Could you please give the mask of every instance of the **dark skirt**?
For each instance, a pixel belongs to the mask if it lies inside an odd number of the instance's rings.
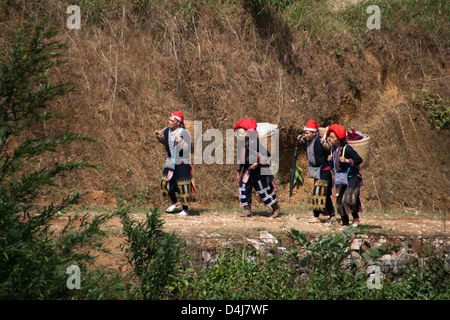
[[[332,174],[330,170],[321,170],[320,175],[320,179],[316,180],[313,189],[312,195],[312,199],[314,216],[318,218],[320,214],[327,214],[331,216],[335,216],[335,211],[331,197],[332,193]]]
[[[192,174],[192,169],[190,164],[181,163],[175,166],[175,170],[171,171],[164,167],[161,183],[161,188],[163,197],[165,198],[169,197],[174,204],[177,200],[177,193],[180,201],[183,205],[187,205],[190,201],[192,186],[191,182]]]
[[[348,179],[348,185],[342,185],[337,196],[336,202],[337,210],[340,215],[345,218],[344,225],[348,220],[348,214],[352,215],[353,219],[359,219],[359,212],[362,212],[362,208],[360,198],[360,188],[362,184],[362,178],[360,174],[353,176]]]

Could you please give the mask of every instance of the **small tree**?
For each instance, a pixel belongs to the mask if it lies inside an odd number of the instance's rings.
[[[121,218],[124,231],[127,237],[125,250],[128,262],[133,268],[133,272],[139,282],[139,288],[142,295],[142,299],[147,300],[160,299],[165,297],[169,290],[169,286],[175,282],[180,270],[184,252],[182,246],[182,242],[173,232],[169,234],[162,230],[164,223],[160,216],[161,214],[158,209],[152,209],[150,213],[146,212],[146,219],[142,221],[137,221],[129,217],[129,207],[124,207],[121,205],[118,210],[118,214]]]
[[[33,166],[42,154],[58,152],[59,146],[78,141],[94,141],[85,136],[68,132],[55,136],[42,135],[38,137],[32,135],[33,129],[54,116],[47,111],[50,101],[75,90],[69,83],[52,84],[49,77],[49,71],[62,63],[64,44],[51,40],[56,34],[55,29],[45,27],[46,21],[35,24],[28,22],[18,28],[8,53],[2,53],[0,60],[0,299],[62,298],[70,292],[66,289],[65,272],[70,264],[79,264],[93,257],[84,248],[97,238],[92,236],[101,233],[100,226],[106,220],[107,216],[96,216],[91,222],[86,215],[81,219],[81,223],[75,228],[71,220],[58,237],[50,230],[50,223],[62,210],[75,203],[81,195],[76,193],[62,199],[60,203],[39,207],[34,204],[43,188],[55,186],[55,178],[63,173],[84,167],[96,167],[83,161],[58,162],[49,167],[37,169]]]

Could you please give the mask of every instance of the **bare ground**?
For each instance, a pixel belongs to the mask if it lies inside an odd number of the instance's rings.
[[[327,216],[321,216],[321,223],[310,223],[313,213],[302,208],[289,207],[282,210],[283,214],[280,218],[270,218],[271,209],[257,208],[252,217],[242,218],[240,209],[223,211],[217,210],[192,210],[191,216],[185,217],[179,217],[177,213],[173,214],[164,214],[163,217],[166,223],[165,227],[167,231],[173,231],[182,236],[197,236],[203,234],[250,234],[260,230],[266,230],[274,233],[287,231],[292,228],[314,234],[338,231],[341,225],[339,220],[335,223],[330,223]],[[400,214],[374,213],[362,214],[360,225],[367,225],[366,230],[387,235],[405,235],[428,236],[441,234],[450,235],[443,217],[418,213]]]
[[[174,232],[190,244],[198,247],[198,251],[214,249],[226,241],[241,241],[245,239],[259,239],[261,231],[266,231],[275,236],[281,235],[293,228],[311,235],[339,233],[340,222],[330,223],[327,216],[321,216],[321,223],[310,223],[312,212],[303,206],[282,206],[282,216],[278,218],[270,218],[271,210],[260,205],[255,207],[253,217],[241,217],[241,210],[238,206],[225,208],[221,207],[208,207],[197,204],[190,207],[191,215],[186,217],[181,217],[176,213],[163,213],[161,217],[165,221],[164,228],[166,232]],[[365,225],[366,234],[374,237],[397,238],[405,237],[419,239],[432,238],[449,239],[450,232],[445,217],[441,214],[432,214],[415,211],[417,212],[362,212],[360,225]],[[106,255],[99,252],[96,264],[120,270],[127,267],[124,251],[121,245],[125,244],[125,236],[122,230],[122,225],[119,217],[114,217],[106,223],[107,236],[104,245],[111,253]],[[143,209],[134,208],[130,213],[133,219],[140,220],[144,219],[149,209]],[[63,217],[55,224],[61,228],[67,221],[68,217]],[[114,211],[114,208],[106,208],[106,210]],[[92,208],[92,213],[98,212]]]

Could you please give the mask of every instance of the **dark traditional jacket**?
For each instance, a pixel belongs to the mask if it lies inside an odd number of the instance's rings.
[[[315,164],[311,163],[309,158],[308,161],[309,165],[313,167],[321,167],[322,169],[326,168],[331,167],[331,163],[327,160],[329,153],[323,146],[320,140],[321,138],[320,136],[316,136],[312,143],[314,143],[313,147],[314,149],[314,156]],[[306,139],[302,139],[301,141],[306,151],[308,148],[308,143],[309,143]]]
[[[359,174],[359,165],[364,161],[358,154],[351,146],[347,144],[342,145],[338,147],[332,146],[333,161],[337,172],[346,172],[350,168],[348,175],[348,177],[352,177]],[[350,163],[343,163],[339,162],[339,158],[343,153],[345,158],[350,160]],[[345,147],[345,152],[344,150]]]
[[[163,141],[167,154],[168,157],[172,157],[173,156],[171,153],[169,143],[169,136],[170,128],[168,127],[166,127],[163,132],[164,136],[164,141]],[[189,134],[187,130],[183,129],[183,134],[182,132],[181,136],[183,139],[184,140],[190,142],[190,138]],[[182,159],[184,154],[183,151],[185,151],[181,148],[180,148],[177,153],[177,158]],[[186,150],[190,150],[190,146],[188,142],[188,149]]]
[[[260,143],[258,139],[254,140],[251,144],[249,140],[250,139],[246,139],[244,147],[239,151],[240,147],[238,143],[238,156],[241,160],[242,163],[237,163],[237,169],[242,172],[242,168],[247,169],[251,165],[257,162],[259,166],[254,170],[251,171],[258,175],[259,175],[261,171],[261,167],[270,167],[270,152]],[[245,152],[245,157],[242,156],[241,152]]]

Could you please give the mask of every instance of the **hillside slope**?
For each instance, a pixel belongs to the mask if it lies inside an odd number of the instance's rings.
[[[368,30],[366,26],[367,15],[365,2],[332,0],[300,1],[187,1],[104,1],[2,1],[0,5],[2,49],[7,49],[16,25],[29,15],[37,21],[48,15],[50,24],[59,28],[59,40],[68,42],[67,63],[53,72],[55,81],[72,81],[81,91],[70,95],[50,108],[66,117],[36,129],[34,133],[72,130],[99,139],[99,143],[71,146],[61,152],[58,160],[82,158],[100,166],[99,171],[85,170],[61,179],[62,189],[49,191],[42,196],[49,201],[63,192],[88,191],[85,202],[111,206],[117,196],[141,204],[160,205],[159,185],[165,151],[152,135],[154,130],[164,128],[170,111],[181,110],[187,119],[203,121],[203,131],[209,128],[231,129],[239,118],[251,117],[260,122],[277,123],[280,129],[280,170],[277,177],[282,189],[280,199],[288,200],[286,189],[296,135],[310,117],[323,126],[338,123],[372,136],[370,166],[363,170],[363,207],[378,209],[400,208],[448,213],[450,203],[448,162],[450,146],[448,125],[439,130],[429,118],[427,106],[433,105],[447,108],[450,97],[448,60],[449,10],[444,1],[372,1],[381,8],[382,20],[381,30]],[[237,201],[233,165],[195,164],[194,171],[198,190],[197,199],[200,203]],[[66,8],[74,2],[81,7],[82,26],[79,31],[66,28]],[[311,186],[307,180],[305,185],[296,190],[294,200],[305,205]],[[306,170],[305,154],[301,151],[298,162]],[[50,163],[56,159],[42,158],[41,166]]]

